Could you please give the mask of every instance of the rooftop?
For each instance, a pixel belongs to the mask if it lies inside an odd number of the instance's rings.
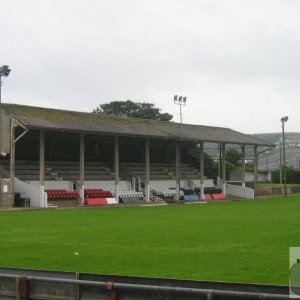
[[[107,135],[145,137],[159,139],[165,139],[204,142],[217,142],[233,144],[255,145],[269,147],[273,147],[274,144],[252,136],[227,128],[215,127],[199,125],[183,124],[172,122],[168,122],[140,119],[118,117],[100,114],[70,111],[29,106],[14,104],[6,104],[2,103],[1,106],[3,113],[16,120],[25,127],[29,129],[41,129],[55,131],[63,131]]]

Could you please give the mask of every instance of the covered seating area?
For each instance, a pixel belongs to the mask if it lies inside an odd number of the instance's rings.
[[[205,146],[209,143],[215,143],[219,148],[221,166],[218,187],[221,191],[222,197],[226,197],[225,162],[226,145],[238,145],[242,152],[243,159],[241,183],[245,183],[245,171],[246,149],[251,149],[254,162],[257,162],[258,154],[265,149],[273,148],[273,144],[227,128],[214,127],[118,117],[96,114],[1,103],[1,128],[0,143],[2,156],[0,160],[1,178],[6,180],[7,187],[1,191],[9,193],[19,192],[26,193],[31,199],[31,206],[47,207],[47,199],[56,197],[55,190],[64,190],[62,197],[78,197],[78,205],[84,205],[86,199],[95,192],[99,197],[93,198],[115,198],[116,204],[126,197],[127,190],[135,195],[130,195],[148,203],[155,195],[151,192],[168,191],[174,200],[179,201],[182,189],[198,189],[200,201],[207,198],[207,188],[213,188],[216,183],[204,175],[204,156]],[[200,149],[200,161],[191,160],[190,149],[196,146]],[[5,202],[13,207],[14,203],[13,196],[10,202]]]

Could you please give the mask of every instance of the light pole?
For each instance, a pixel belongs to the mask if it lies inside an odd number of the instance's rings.
[[[0,104],[1,102],[1,91],[2,81],[2,77],[7,77],[10,73],[11,69],[10,71],[9,66],[5,65],[1,66],[0,67]]]
[[[175,95],[174,98],[174,104],[176,104],[180,105],[180,120],[182,124],[182,113],[181,106],[186,104],[186,101],[187,97],[179,96]]]
[[[8,66],[4,65],[2,66],[0,66],[0,105],[1,103],[1,91],[2,81],[2,77],[7,77],[11,71]],[[0,131],[2,131],[1,124],[1,105],[0,108]],[[0,132],[0,142],[2,146],[2,132]],[[2,186],[2,178],[0,175],[0,185]],[[2,194],[3,193],[0,193],[0,200],[3,197]],[[0,152],[1,157],[2,156],[4,156],[4,153]],[[2,150],[2,147],[0,147],[0,151]],[[2,187],[0,191],[1,192],[2,192]],[[6,154],[5,155],[6,157]]]
[[[265,152],[266,156],[266,164],[267,178],[267,182],[269,182],[269,160],[268,162],[269,155],[269,151],[267,151]]]
[[[286,116],[281,118],[282,126],[282,131],[283,149],[283,172],[284,188],[284,192],[286,198],[287,196],[287,186],[286,169],[286,165],[285,148],[285,122],[289,121],[288,120],[288,116]]]

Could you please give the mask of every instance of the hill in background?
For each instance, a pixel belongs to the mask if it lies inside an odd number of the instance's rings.
[[[277,146],[271,150],[260,155],[259,162],[259,169],[266,171],[271,171],[279,169],[281,160],[280,155],[280,145],[282,142],[282,133],[264,133],[260,134],[252,134],[252,136],[262,139],[275,144]],[[291,132],[291,133],[287,132],[285,135],[286,154],[286,158],[287,166],[292,167],[297,170],[300,170],[300,133]]]
[[[273,143],[277,146],[282,142],[282,133],[263,133],[261,134],[254,134],[250,135],[267,141]],[[287,148],[300,147],[300,133],[291,132],[293,133],[286,132],[288,133],[285,133],[285,141]]]

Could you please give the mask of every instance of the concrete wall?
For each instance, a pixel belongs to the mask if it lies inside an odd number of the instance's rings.
[[[204,179],[204,187],[213,187],[215,186],[214,183],[213,179]],[[200,187],[200,178],[198,181],[198,179],[196,180],[192,180],[192,181],[195,185],[196,187]]]
[[[100,188],[104,189],[113,190],[115,189],[115,181],[111,180],[112,181],[85,181],[84,184],[84,188],[87,189],[91,189]],[[119,188],[120,190],[124,190],[131,189],[131,183],[128,181],[119,181]]]
[[[249,188],[236,185],[226,184],[226,194],[229,195],[236,197],[250,199],[254,199],[254,190]]]
[[[150,187],[155,189],[155,188],[159,189],[168,188],[176,188],[176,182],[173,180],[150,180]],[[207,187],[213,187],[214,185],[214,183],[212,179],[205,179],[204,182],[204,186]],[[180,183],[180,187],[183,188],[187,189],[189,188],[188,184],[188,180],[181,180]],[[196,187],[200,187],[200,180],[190,180],[193,182],[195,188]]]
[[[73,183],[70,181],[57,180],[53,181],[45,181],[45,190],[50,189],[64,189],[68,191],[73,191]],[[84,181],[84,188],[99,188],[110,189],[110,190],[115,188],[115,183],[113,180],[107,181]],[[171,180],[150,180],[150,186],[160,188],[176,188],[176,183],[173,179]],[[131,183],[128,181],[120,181],[119,184],[120,189],[131,189]],[[204,179],[204,187],[213,187],[214,183],[212,179]],[[181,180],[180,186],[184,188],[188,188],[188,180]],[[39,188],[39,181],[28,181],[29,184],[38,188]],[[196,187],[200,187],[200,180],[191,180]]]
[[[15,192],[21,193],[21,197],[24,198],[30,198],[30,205],[34,207],[45,207],[48,205],[45,203],[43,203],[42,198],[40,194],[40,190],[38,187],[28,184],[30,183],[24,182],[16,178],[15,179]]]
[[[45,186],[45,190],[50,189],[64,189],[68,191],[72,191],[73,189],[73,183],[70,181],[55,181],[51,180],[53,181],[46,181],[44,182]],[[39,188],[40,182],[38,181],[28,181],[29,184]]]

